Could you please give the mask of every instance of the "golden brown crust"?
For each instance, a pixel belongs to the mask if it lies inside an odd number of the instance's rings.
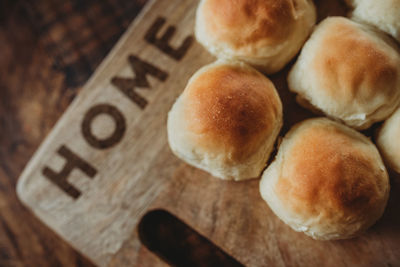
[[[260,192],[262,196],[276,215],[295,230],[300,231],[316,239],[326,240],[351,238],[361,233],[376,222],[383,214],[388,199],[390,187],[387,172],[377,149],[369,139],[356,131],[337,122],[332,121],[326,118],[317,118],[304,121],[296,125],[287,133],[282,142],[275,160],[264,172],[260,184]]]
[[[275,73],[284,67],[296,54],[306,40],[316,22],[316,10],[312,0],[201,0],[196,12],[195,35],[197,40],[212,54],[221,59],[239,60],[248,64],[267,74]]]
[[[230,0],[206,0],[203,7],[205,20],[207,21],[207,28],[210,33],[218,37],[218,39],[228,42],[237,48],[261,41],[265,41],[266,44],[274,44],[280,42],[289,35],[296,17],[295,6],[291,0],[238,0],[234,1]]]
[[[314,216],[333,216],[329,213],[342,213],[342,217],[362,217],[366,214],[370,213],[372,209],[380,207],[380,202],[385,189],[380,178],[380,170],[376,168],[374,154],[368,153],[366,146],[362,141],[339,128],[331,126],[313,127],[303,132],[291,149],[289,154],[285,158],[285,169],[281,178],[276,185],[277,192],[286,206],[291,208],[296,212]]]
[[[233,66],[221,66],[201,74],[187,86],[183,95],[185,115],[188,125],[188,130],[199,136],[199,146],[213,150],[219,147],[230,150],[232,159],[237,160],[245,158],[258,149],[263,138],[275,129],[281,113],[281,105],[272,83],[262,75],[252,70],[240,68]]]
[[[388,117],[400,103],[400,56],[398,47],[389,37],[369,26],[355,22],[343,17],[329,17],[320,23],[304,46],[298,59],[288,76],[288,83],[290,90],[298,94],[313,106],[322,111],[328,116],[344,123],[359,130],[366,129],[374,123],[382,120]]]
[[[375,97],[377,93],[386,97],[393,93],[397,89],[396,85],[398,72],[398,68],[388,54],[384,51],[375,43],[371,42],[367,35],[353,25],[344,20],[339,23],[332,24],[326,30],[326,34],[320,46],[318,51],[315,52],[318,56],[315,61],[315,69],[319,69],[319,73],[326,73],[320,76],[324,79],[325,90],[335,99],[351,101],[356,98],[362,99],[362,101],[369,101]]]

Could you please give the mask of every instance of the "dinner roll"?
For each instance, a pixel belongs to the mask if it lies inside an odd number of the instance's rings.
[[[273,83],[267,78],[257,71],[243,63],[224,62],[220,61],[202,68],[193,75],[180,97],[176,101],[168,115],[168,141],[173,152],[180,158],[190,164],[206,171],[219,178],[234,180],[241,180],[258,177],[265,166],[282,125],[282,105]]]
[[[325,240],[350,238],[364,231],[376,222],[383,214],[389,195],[389,182],[387,172],[378,151],[373,143],[360,133],[344,125],[325,118],[318,118],[304,121],[294,126],[284,138],[281,144],[275,160],[264,172],[260,184],[260,190],[262,197],[278,217],[296,231],[303,232],[315,239]]]
[[[201,0],[197,10],[195,30],[196,38],[210,53],[220,58],[240,60],[252,65],[265,73],[273,73],[278,71],[292,59],[299,50],[309,35],[316,20],[316,11],[312,0],[235,0]]]
[[[371,24],[375,26],[381,30],[391,35],[399,41],[400,41],[400,0],[347,0],[348,4],[354,8],[352,14],[352,18],[358,20]]]
[[[380,151],[385,161],[391,169],[395,170],[396,172],[400,173],[400,109],[399,109],[387,120],[386,120],[379,132],[377,138],[377,144]]]
[[[297,93],[299,104],[310,103],[306,107],[310,105],[334,119],[339,120],[352,127],[361,130],[367,128],[375,122],[385,119],[393,112],[400,102],[400,55],[397,47],[390,38],[373,30],[369,27],[342,17],[329,17],[319,24],[310,38],[305,44],[297,61],[287,77],[290,90]]]

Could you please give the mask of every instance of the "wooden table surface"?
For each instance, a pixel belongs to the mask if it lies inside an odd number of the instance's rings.
[[[31,214],[17,199],[15,189],[17,180],[27,162],[67,107],[99,64],[144,5],[147,0],[72,0],[68,1],[60,0],[1,0],[0,5],[0,266],[93,266],[93,264],[73,249]]]

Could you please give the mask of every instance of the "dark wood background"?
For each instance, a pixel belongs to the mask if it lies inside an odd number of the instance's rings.
[[[15,189],[17,180],[27,162],[81,88],[144,5],[147,0],[70,0],[0,0],[0,266],[93,266],[92,263],[74,250],[31,214],[17,199]]]

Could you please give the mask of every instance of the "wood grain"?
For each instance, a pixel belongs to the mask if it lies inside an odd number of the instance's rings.
[[[392,174],[391,195],[388,206],[382,219],[366,233],[357,238],[339,241],[316,241],[300,233],[295,232],[276,217],[259,195],[258,180],[242,183],[232,183],[216,179],[206,173],[182,164],[175,174],[168,190],[160,196],[150,209],[163,209],[175,214],[182,220],[187,223],[246,266],[384,266],[397,266],[400,261],[400,217],[397,211],[400,193],[400,180]],[[136,230],[114,257],[111,266],[120,266],[121,262],[130,262],[140,266],[146,258],[148,266],[151,266],[151,260],[147,257],[148,252],[143,247],[138,251],[129,244],[136,238]]]
[[[0,266],[95,266],[89,260],[76,251],[23,206],[17,198],[15,190],[18,177],[34,152],[47,135],[91,74],[143,6],[145,1],[131,0],[82,1],[44,0],[33,1],[19,0],[0,0],[0,210]],[[106,5],[113,7],[118,14],[122,8],[127,13],[119,16],[117,25],[112,11],[105,17],[101,14]],[[106,21],[109,25],[108,30],[102,32],[100,27],[85,24],[90,18],[102,23]],[[73,33],[73,28],[81,31]]]
[[[158,1],[158,12],[153,9],[140,19],[141,23],[129,29],[117,46],[97,71],[39,149],[21,177],[18,186],[20,198],[38,217],[47,218],[43,221],[99,265],[105,265],[113,254],[119,249],[123,241],[129,234],[149,204],[163,189],[165,182],[180,163],[170,152],[165,137],[165,115],[192,73],[204,64],[211,61],[212,57],[199,46],[194,45],[180,62],[172,58],[144,40],[145,34],[155,21],[166,14],[175,14],[175,18],[169,18],[166,24],[173,25],[180,24],[189,26],[177,30],[171,42],[173,47],[178,47],[187,37],[192,35],[195,1],[185,1],[185,5],[178,1],[172,5],[164,1]],[[124,114],[127,125],[125,136],[116,146],[103,150],[96,149],[90,146],[81,135],[81,123],[88,109],[99,103],[109,103],[116,107]],[[131,65],[128,61],[131,55],[139,56],[153,65],[168,71],[168,84],[150,77],[151,89],[146,90],[138,89],[151,105],[143,109],[124,94],[111,82],[115,77],[128,78],[133,77]],[[62,157],[56,155],[61,145],[66,145],[69,149],[94,166],[98,173],[93,181],[78,171],[72,173],[68,180],[84,193],[76,200],[63,192],[42,175],[42,168],[47,167],[58,171],[63,165]],[[154,180],[146,179],[156,173],[160,179]]]
[[[393,183],[390,202],[383,218],[370,231],[358,238],[344,241],[320,242],[293,231],[278,219],[261,199],[258,190],[258,180],[236,183],[218,180],[181,162],[170,152],[166,138],[166,118],[168,110],[185,85],[189,77],[200,67],[214,60],[201,46],[193,41],[194,14],[197,1],[160,1],[151,2],[98,69],[69,108],[31,160],[21,177],[18,186],[18,196],[39,218],[76,248],[100,266],[166,266],[163,262],[141,244],[136,226],[147,211],[157,209],[169,211],[195,230],[246,266],[375,266],[394,266],[400,264],[400,217],[395,208],[400,189],[398,184]],[[285,108],[285,120],[281,136],[295,123],[314,115],[296,105],[294,97],[287,89],[286,77],[292,63],[281,72],[270,77],[277,87]],[[335,1],[317,1],[319,20],[328,15],[345,15],[343,3]]]

